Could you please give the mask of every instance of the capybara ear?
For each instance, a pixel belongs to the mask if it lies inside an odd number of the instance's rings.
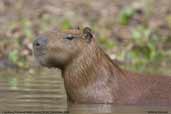
[[[83,30],[83,37],[89,42],[91,42],[91,40],[93,37],[92,31],[91,28],[87,27],[86,26]]]

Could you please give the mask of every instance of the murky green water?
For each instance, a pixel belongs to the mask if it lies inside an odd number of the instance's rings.
[[[75,104],[67,103],[67,99],[64,87],[63,81],[61,77],[60,71],[56,69],[32,69],[27,71],[9,70],[0,70],[0,112],[40,112],[55,113],[59,112],[60,113],[81,114],[115,114],[171,114],[171,107],[151,107],[145,106],[147,107],[137,106],[119,106],[103,104]]]

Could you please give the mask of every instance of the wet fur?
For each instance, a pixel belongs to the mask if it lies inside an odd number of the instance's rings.
[[[67,92],[68,98],[71,102],[80,103],[110,103],[122,105],[124,104],[135,105],[151,105],[160,106],[171,105],[171,77],[167,76],[149,76],[141,74],[136,73],[132,73],[125,70],[119,68],[118,65],[113,62],[109,57],[97,44],[94,37],[88,45],[81,43],[77,45],[80,49],[76,55],[72,55],[66,64],[60,65],[55,61],[59,58],[51,53],[56,53],[56,49],[52,46],[51,47],[47,47],[49,52],[48,56],[53,59],[46,60],[42,59],[45,64],[42,66],[49,66],[61,68],[65,86]],[[81,33],[80,30],[68,30],[63,33],[77,35],[81,38],[79,40],[83,39],[82,31]],[[54,39],[50,37],[56,37],[51,35],[46,34],[50,40]],[[59,40],[53,40],[54,44]],[[63,51],[62,48],[61,46],[61,51]]]

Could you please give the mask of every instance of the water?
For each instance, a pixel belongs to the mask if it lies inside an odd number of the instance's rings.
[[[87,105],[81,104],[75,105],[71,104],[70,106],[69,104],[69,112],[72,114],[171,114],[171,107],[157,107],[141,106],[117,106],[109,104],[95,104],[89,105],[91,104]]]
[[[15,71],[11,70],[5,71],[1,71],[0,78],[0,110],[1,112],[8,111],[56,111],[63,112],[67,110],[67,101],[64,87],[62,78],[60,76],[60,72],[55,70],[48,70],[42,69],[44,70],[38,70],[35,72],[34,70],[28,71]]]
[[[59,70],[55,69],[50,69],[52,70],[46,69],[32,69],[27,71],[9,70],[1,70],[0,73],[0,112],[38,112],[43,113],[41,112],[58,113],[80,114],[114,114],[171,114],[171,107],[158,107],[138,106],[117,106],[109,104],[75,104],[67,103],[67,99],[63,81],[61,77],[61,74]]]

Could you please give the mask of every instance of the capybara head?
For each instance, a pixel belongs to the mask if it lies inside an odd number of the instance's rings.
[[[39,64],[40,64],[47,67],[55,67],[62,68],[64,67],[71,62],[71,61],[82,53],[83,53],[83,49],[87,48],[90,45],[94,38],[93,39],[93,35],[91,29],[87,27],[83,28],[85,29],[80,30],[79,28],[75,29],[65,30],[64,31],[56,30],[49,31],[45,33],[41,34],[34,40],[33,45],[33,49],[34,55]]]

